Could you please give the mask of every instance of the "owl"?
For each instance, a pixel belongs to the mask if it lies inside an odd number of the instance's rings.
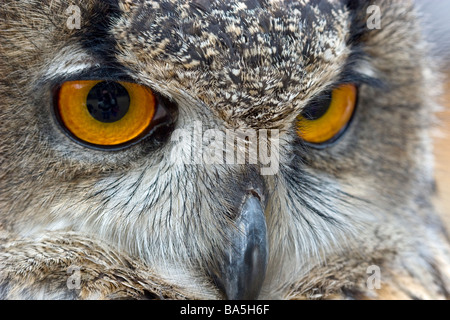
[[[430,135],[440,92],[439,64],[433,60],[413,1],[292,0],[102,0],[3,0],[0,6],[0,278],[1,299],[440,299],[450,298],[450,239],[433,205],[436,190],[433,175],[432,141]]]

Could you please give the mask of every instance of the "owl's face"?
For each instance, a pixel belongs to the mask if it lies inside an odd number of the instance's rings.
[[[369,2],[348,1],[175,1],[27,1],[6,1],[0,9],[0,98],[0,178],[0,222],[21,236],[38,239],[43,233],[68,230],[106,241],[119,250],[144,261],[162,277],[203,297],[226,296],[230,298],[284,296],[320,262],[350,252],[364,256],[394,245],[402,234],[422,233],[420,223],[413,223],[427,212],[432,186],[427,131],[433,96],[427,84],[431,76],[410,2],[404,1],[372,1],[381,8],[381,30],[367,27]],[[228,132],[256,132],[256,161],[228,161],[227,154],[239,154],[239,142],[221,140]],[[70,28],[68,20],[75,11],[66,11],[72,2],[81,9],[80,28]],[[213,142],[220,159],[213,164],[206,161]],[[268,150],[266,158],[261,151],[264,146]]]

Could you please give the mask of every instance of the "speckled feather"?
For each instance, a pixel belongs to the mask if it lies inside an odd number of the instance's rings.
[[[133,64],[137,62],[167,71],[151,79],[155,81],[171,82],[172,86],[185,89],[196,83],[189,93],[198,97],[226,121],[230,128],[284,128],[285,118],[298,114],[306,100],[330,83],[323,81],[319,84],[314,81],[318,76],[331,78],[343,70],[349,51],[346,46],[350,25],[343,4],[333,6],[327,1],[318,1],[314,4],[308,1],[290,1],[289,2],[251,1],[210,2],[206,1],[138,1],[127,7],[125,18],[121,18],[113,30],[121,50],[128,52],[136,52],[136,56],[118,57],[119,61]],[[205,92],[203,87],[211,87]]]

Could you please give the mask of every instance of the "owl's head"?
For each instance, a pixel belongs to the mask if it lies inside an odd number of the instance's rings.
[[[432,180],[428,129],[434,104],[433,73],[412,4],[408,1],[242,1],[166,0],[134,1],[4,1],[0,9],[0,170],[0,221],[19,236],[35,238],[52,231],[68,230],[103,240],[151,266],[159,275],[205,297],[254,298],[261,292],[267,297],[282,295],[313,268],[332,257],[351,253],[377,257],[400,246],[404,235],[424,234],[431,206]]]

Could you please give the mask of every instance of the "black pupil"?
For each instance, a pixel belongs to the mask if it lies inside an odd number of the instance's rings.
[[[302,113],[302,115],[305,119],[310,120],[317,120],[324,116],[330,107],[332,99],[332,95],[331,92],[326,94],[319,97],[315,100],[308,106],[305,109]]]
[[[123,118],[128,112],[130,104],[130,98],[127,90],[120,84],[116,82],[100,82],[91,89],[87,98],[87,108],[92,117],[101,122],[106,123],[113,123]]]

